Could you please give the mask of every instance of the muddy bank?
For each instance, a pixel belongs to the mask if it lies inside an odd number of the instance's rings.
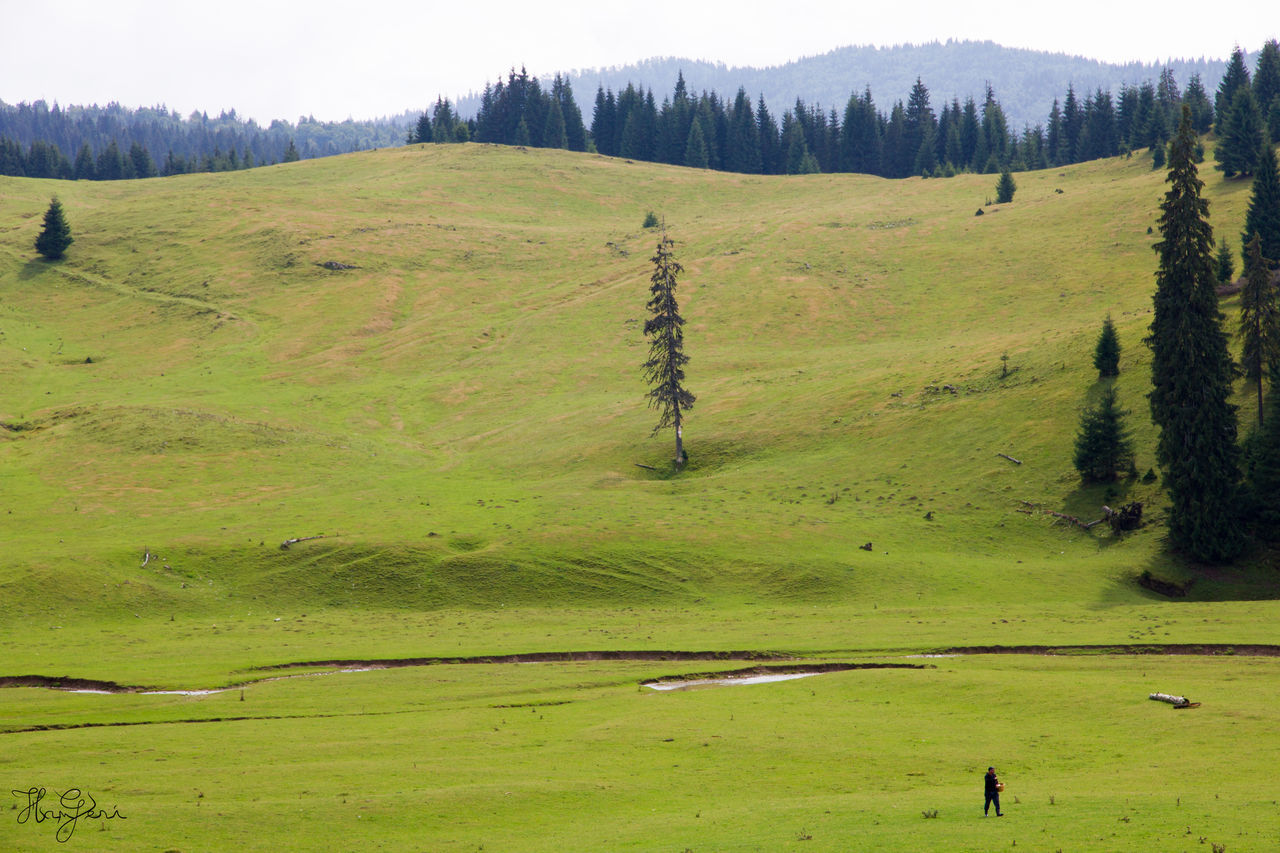
[[[296,668],[337,667],[388,668],[440,665],[599,661],[728,661],[732,660],[753,661],[775,661],[796,660],[796,655],[781,652],[750,650],[742,651],[609,650],[590,651],[543,652],[500,655],[371,659],[338,659],[295,662],[254,667],[251,671],[271,671]]]
[[[146,692],[155,689],[150,687],[121,685],[115,682],[91,679],[67,677],[55,677],[36,675],[26,675],[22,676],[0,676],[0,688],[11,687],[31,687],[72,691],[114,694]]]
[[[1057,645],[973,646],[954,647],[930,650],[929,655],[966,655],[989,654],[1033,655],[1076,655],[1087,654],[1132,655],[1261,656],[1280,656],[1280,645],[1264,644],[1148,644]]]

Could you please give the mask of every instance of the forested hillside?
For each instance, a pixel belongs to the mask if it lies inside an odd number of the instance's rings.
[[[1116,92],[1122,84],[1134,85],[1157,78],[1166,66],[1183,83],[1198,73],[1209,92],[1218,86],[1231,45],[1222,45],[1216,57],[1170,59],[1166,62],[1107,63],[1078,56],[1004,47],[991,42],[950,41],[943,43],[886,47],[850,46],[769,68],[735,67],[699,59],[664,57],[607,68],[573,70],[563,75],[577,91],[591,93],[598,87],[619,91],[628,85],[666,91],[681,71],[691,91],[713,90],[732,94],[741,85],[754,99],[761,95],[776,115],[799,99],[827,108],[841,108],[851,92],[869,87],[882,101],[905,97],[917,77],[923,78],[938,99],[981,99],[988,84],[999,94],[1009,122],[1017,129],[1044,121],[1054,98],[1061,98],[1069,84],[1079,93],[1101,89]],[[480,93],[457,102],[463,115],[474,115],[480,108]],[[1256,54],[1245,55],[1251,67],[1256,61]]]
[[[185,118],[163,106],[132,109],[116,103],[100,106],[64,106],[38,101],[13,105],[0,102],[0,175],[107,180],[179,173],[227,171],[295,159],[305,159],[401,144],[410,120],[408,115],[371,121],[320,122],[308,116],[294,123],[277,119],[264,129],[253,120],[240,118],[233,109],[213,117],[197,111]]]

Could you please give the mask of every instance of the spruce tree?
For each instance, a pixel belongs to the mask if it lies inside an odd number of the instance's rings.
[[[1252,85],[1255,97],[1261,110],[1266,113],[1274,101],[1280,97],[1280,44],[1273,38],[1265,42],[1260,52],[1253,77]]]
[[[1219,246],[1215,259],[1215,275],[1220,285],[1229,284],[1233,279],[1235,270],[1234,265],[1234,258],[1225,239]]]
[[[299,152],[292,138],[291,137],[283,157],[283,162],[287,163],[299,161],[300,157]]]
[[[89,145],[86,141],[81,147],[75,161],[74,170],[74,176],[76,180],[94,180],[96,176],[95,162]]]
[[[55,195],[52,199],[44,217],[43,228],[34,245],[37,252],[47,260],[60,260],[73,241],[68,223],[59,200]]]
[[[1115,377],[1119,375],[1119,360],[1121,349],[1116,331],[1111,317],[1107,314],[1096,346],[1093,361],[1094,366],[1099,372],[1099,378]]]
[[[422,144],[431,142],[433,138],[431,119],[428,111],[424,111],[419,118],[414,131],[411,134],[410,143]]]
[[[1260,155],[1254,176],[1250,201],[1247,210],[1242,241],[1245,245],[1256,235],[1260,241],[1260,252],[1270,269],[1280,268],[1280,175],[1277,168],[1277,157],[1274,149],[1267,144]]]
[[[528,124],[522,117],[517,125],[512,144],[516,146],[524,146],[526,147],[530,145],[530,130]]]
[[[1280,540],[1280,417],[1272,416],[1267,423],[1255,432],[1255,440],[1249,473],[1248,489],[1256,533],[1263,539],[1273,542]],[[1277,415],[1277,408],[1280,404],[1280,388],[1273,384],[1267,395],[1267,406],[1273,415]]]
[[[551,99],[543,136],[542,147],[546,148],[567,149],[569,145],[562,109],[558,100]]]
[[[684,366],[690,360],[683,352],[683,320],[675,295],[678,275],[684,270],[674,258],[672,251],[675,242],[669,238],[664,227],[655,255],[651,259],[654,269],[651,279],[651,297],[647,305],[651,316],[644,324],[644,335],[650,339],[649,359],[643,365],[644,376],[652,387],[647,395],[650,407],[659,410],[659,420],[653,431],[654,435],[666,427],[673,427],[675,434],[675,464],[679,466],[685,463],[682,434],[682,412],[691,408],[697,398],[684,387]]]
[[[1250,89],[1250,76],[1244,61],[1243,51],[1236,45],[1228,62],[1227,68],[1215,94],[1214,103],[1215,116],[1214,129],[1220,136],[1224,134],[1234,105],[1234,99],[1239,89]]]
[[[1211,130],[1214,118],[1213,107],[1208,98],[1199,74],[1193,74],[1187,85],[1183,97],[1183,103],[1188,104],[1191,110],[1193,127],[1198,134],[1205,134]]]
[[[1194,158],[1195,137],[1188,107],[1183,107],[1182,120],[1169,150],[1169,188],[1162,203],[1159,224],[1161,238],[1154,247],[1159,254],[1153,320],[1147,341],[1152,350],[1152,385],[1149,398],[1154,423],[1160,431],[1157,454],[1170,502],[1167,519],[1172,544],[1198,561],[1223,562],[1239,555],[1245,543],[1234,504],[1240,475],[1235,408],[1229,401],[1234,367],[1228,349],[1216,295],[1212,253],[1214,242]]]
[[[996,199],[997,203],[1008,203],[1012,201],[1016,190],[1016,184],[1009,169],[1005,168],[1001,173],[996,186]]]
[[[1231,112],[1220,141],[1214,153],[1217,166],[1228,179],[1236,175],[1248,176],[1253,174],[1266,145],[1262,119],[1251,89],[1247,85],[1236,92]]]
[[[691,123],[689,135],[685,146],[684,165],[693,168],[706,169],[709,165],[708,153],[701,122],[695,118]]]
[[[1123,424],[1123,417],[1129,413],[1120,409],[1115,388],[1109,383],[1104,390],[1097,406],[1086,409],[1082,414],[1080,428],[1075,444],[1074,464],[1082,479],[1088,482],[1108,482],[1114,480],[1118,472],[1132,466],[1133,460],[1132,448],[1128,433]]]
[[[1246,380],[1256,384],[1259,426],[1263,421],[1263,379],[1273,367],[1280,366],[1280,308],[1277,304],[1276,290],[1270,281],[1270,273],[1261,252],[1259,236],[1255,234],[1245,248],[1245,282],[1240,294],[1240,335],[1242,339],[1241,361]]]

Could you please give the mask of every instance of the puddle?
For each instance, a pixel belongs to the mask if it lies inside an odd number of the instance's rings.
[[[717,672],[692,673],[680,676],[670,676],[642,682],[642,686],[661,691],[673,691],[695,686],[716,685],[746,685],[778,682],[803,678],[824,673],[874,669],[931,669],[931,665],[892,663],[819,663],[807,665],[759,666],[751,668]]]
[[[745,685],[769,683],[800,679],[818,675],[818,671],[769,675],[758,675],[718,678],[707,678],[677,681],[664,681],[644,682],[643,686],[660,691],[672,691],[706,685]]]

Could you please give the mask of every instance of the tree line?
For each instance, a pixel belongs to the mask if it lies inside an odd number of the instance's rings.
[[[440,98],[414,122],[410,116],[371,122],[274,121],[265,129],[228,111],[213,119],[203,112],[184,118],[164,108],[76,107],[0,103],[0,174],[32,177],[111,180],[198,171],[221,171],[406,143],[472,141],[596,152],[646,161],[753,174],[855,172],[895,178],[1040,169],[1150,149],[1158,169],[1184,104],[1198,133],[1215,130],[1222,140],[1216,156],[1226,176],[1252,174],[1263,133],[1280,140],[1280,49],[1273,38],[1262,47],[1252,76],[1238,47],[1212,100],[1196,73],[1180,88],[1172,70],[1165,68],[1156,81],[1121,86],[1117,96],[1101,88],[1081,95],[1070,85],[1042,123],[1013,130],[991,85],[980,100],[953,98],[936,110],[928,88],[918,76],[905,101],[898,100],[886,111],[876,105],[869,87],[851,94],[842,112],[798,99],[776,118],[761,95],[753,101],[741,87],[731,99],[712,90],[694,94],[678,71],[673,91],[659,102],[652,89],[628,85],[619,91],[598,87],[589,127],[566,78],[558,75],[548,87],[522,69],[485,88],[475,118],[464,118],[448,99]]]
[[[195,111],[185,118],[163,107],[128,109],[118,104],[66,107],[40,101],[11,105],[0,102],[0,174],[23,177],[111,180],[205,171],[223,171],[401,144],[409,116],[373,121],[318,122],[314,117],[300,118],[297,123],[275,120],[266,128],[229,110],[214,117]]]
[[[887,112],[877,107],[869,88],[852,94],[841,113],[799,100],[776,118],[761,96],[753,101],[741,87],[731,100],[714,91],[691,92],[678,71],[673,91],[659,102],[653,91],[629,83],[620,91],[598,87],[588,134],[568,81],[558,75],[548,91],[523,70],[484,90],[476,119],[463,122],[447,100],[437,102],[434,116],[424,112],[408,142],[470,140],[537,147],[563,148],[675,165],[756,174],[855,172],[891,178],[951,175],[961,171],[992,173],[1046,168],[1151,149],[1159,169],[1184,104],[1191,112],[1193,128],[1201,135],[1215,129],[1234,148],[1228,137],[1234,121],[1254,131],[1270,128],[1271,138],[1280,140],[1280,49],[1273,39],[1262,48],[1252,80],[1239,47],[1233,52],[1224,77],[1212,100],[1197,73],[1181,88],[1169,67],[1154,81],[1121,86],[1117,96],[1100,88],[1081,97],[1070,84],[1062,100],[1056,99],[1044,123],[1013,130],[995,93],[988,85],[981,101],[954,98],[936,111],[926,83],[918,77],[905,102],[898,100]],[[1240,109],[1249,113],[1245,119],[1231,118]],[[1237,165],[1228,175],[1247,172]]]

